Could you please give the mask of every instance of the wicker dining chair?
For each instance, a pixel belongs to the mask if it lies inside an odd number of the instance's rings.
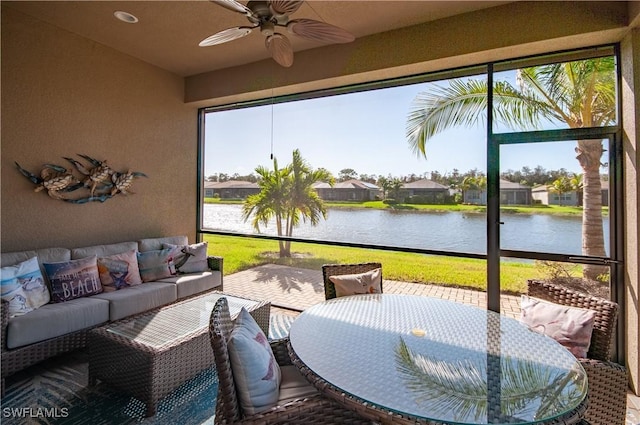
[[[585,414],[586,421],[592,425],[618,425],[625,424],[628,381],[625,367],[611,361],[613,341],[619,307],[617,303],[601,298],[577,292],[552,283],[533,280],[528,280],[528,295],[540,299],[558,304],[592,310],[596,313],[591,341],[587,357],[579,359],[588,376],[588,408]]]
[[[382,267],[381,263],[373,262],[368,263],[346,264],[326,264],[322,266],[323,280],[324,283],[325,299],[336,298],[336,291],[334,283],[330,281],[330,276],[364,273]],[[380,288],[382,293],[382,273],[381,276],[381,281]]]
[[[226,298],[222,297],[215,304],[210,317],[209,332],[218,378],[218,388],[215,413],[215,424],[259,424],[263,425],[276,424],[302,424],[306,425],[321,424],[337,424],[370,425],[370,421],[362,418],[352,411],[348,410],[322,395],[309,383],[305,379],[291,363],[287,349],[288,337],[269,342],[277,361],[281,368],[289,368],[283,376],[280,388],[290,388],[292,384],[307,386],[312,395],[295,399],[288,399],[266,411],[253,415],[244,415],[237,396],[227,343],[233,327]],[[291,380],[291,374],[297,377]]]

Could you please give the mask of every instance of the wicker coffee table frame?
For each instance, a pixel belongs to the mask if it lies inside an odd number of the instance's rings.
[[[240,298],[214,291],[113,323],[90,331],[88,336],[89,358],[89,384],[94,385],[99,380],[124,393],[132,396],[145,403],[147,417],[155,414],[158,401],[166,396],[186,381],[194,377],[200,372],[214,364],[214,359],[208,335],[208,323],[191,332],[160,346],[152,346],[145,343],[141,343],[108,330],[116,324],[126,324],[155,314],[162,310],[179,308],[183,304],[195,299],[220,295],[230,298]],[[255,305],[247,309],[264,331],[268,335],[270,308],[270,302],[242,298],[244,300],[255,301]]]

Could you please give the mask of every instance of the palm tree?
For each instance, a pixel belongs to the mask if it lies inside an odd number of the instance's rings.
[[[616,81],[614,57],[605,57],[572,62],[531,67],[518,70],[517,76],[518,88],[505,81],[498,81],[494,84],[493,95],[494,119],[512,128],[535,129],[544,121],[564,122],[571,128],[606,126],[615,122],[616,112]],[[455,126],[472,125],[483,119],[486,113],[488,88],[486,80],[452,80],[448,87],[440,87],[428,92],[419,93],[414,101],[407,120],[407,138],[411,148],[416,154],[426,156],[426,142],[435,135]],[[604,151],[601,140],[578,140],[576,148],[577,158],[583,171],[583,195],[582,254],[589,256],[605,256],[600,177],[601,158]],[[607,267],[586,265],[582,268],[584,277],[594,280],[607,271]]]
[[[550,191],[557,194],[560,198],[564,194],[571,192],[573,190],[573,186],[570,179],[566,176],[562,176],[552,182],[549,188]]]
[[[583,182],[583,175],[581,174],[574,174],[570,179],[571,188],[573,188],[571,190],[575,191],[577,195],[577,206],[582,206]]]
[[[266,227],[271,219],[275,219],[276,229],[278,236],[292,237],[294,227],[299,224],[300,218],[304,221],[309,220],[312,225],[316,225],[321,218],[326,218],[326,208],[316,192],[313,188],[313,184],[319,181],[328,181],[332,186],[334,181],[332,176],[327,170],[321,169],[315,170],[311,169],[301,156],[299,150],[294,150],[293,155],[293,162],[282,169],[278,167],[277,157],[273,159],[273,171],[261,166],[254,169],[260,177],[258,184],[261,189],[259,193],[248,196],[243,205],[243,217],[246,222],[253,215],[252,225],[259,232],[261,224]],[[279,251],[280,257],[291,257],[290,240],[279,240]]]

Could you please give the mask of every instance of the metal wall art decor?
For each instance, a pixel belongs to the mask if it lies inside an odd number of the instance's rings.
[[[148,177],[144,173],[131,171],[119,172],[110,168],[105,160],[100,161],[85,155],[77,154],[91,165],[87,167],[77,160],[67,157],[63,158],[71,163],[80,176],[76,177],[73,172],[64,167],[53,164],[44,164],[39,176],[24,169],[16,162],[15,163],[21,173],[37,186],[34,191],[46,191],[51,198],[68,202],[79,204],[96,201],[103,202],[119,194],[127,195],[135,193],[129,190],[135,177]]]

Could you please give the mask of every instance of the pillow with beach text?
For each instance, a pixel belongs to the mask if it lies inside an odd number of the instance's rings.
[[[93,256],[80,259],[53,263],[43,263],[47,275],[51,286],[51,297],[54,303],[62,302],[77,298],[93,295],[103,291],[97,267],[97,256]]]

